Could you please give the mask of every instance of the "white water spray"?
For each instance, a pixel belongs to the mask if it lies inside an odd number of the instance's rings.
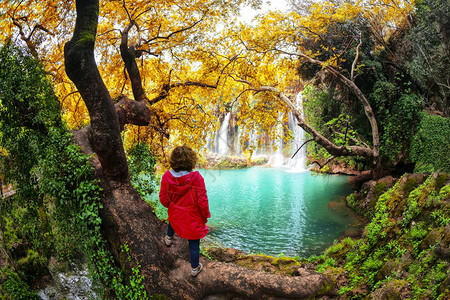
[[[228,154],[229,150],[228,143],[228,130],[230,117],[231,115],[229,111],[225,116],[218,132],[216,140],[216,145],[217,153],[223,156],[229,155]]]
[[[298,126],[297,121],[291,112],[289,114],[289,127],[292,131],[294,138],[292,142],[292,150],[291,157],[287,164],[293,171],[300,172],[306,171],[307,169],[305,165],[306,157],[306,149],[303,145],[302,149],[298,150],[305,140],[305,132],[302,128]],[[296,98],[296,109],[300,111],[303,119],[304,117],[303,103],[301,91]],[[294,158],[292,156],[295,154]]]

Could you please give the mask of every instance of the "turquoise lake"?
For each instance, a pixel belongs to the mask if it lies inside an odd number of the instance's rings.
[[[357,216],[345,206],[343,198],[351,193],[351,187],[348,183],[348,177],[336,175],[320,175],[309,172],[293,173],[284,168],[274,168],[255,167],[247,169],[231,170],[199,170],[205,180],[209,201],[211,216],[208,223],[213,228],[204,242],[225,247],[233,247],[249,253],[262,253],[270,255],[309,256],[313,254],[319,255],[349,228],[355,227],[358,223]]]

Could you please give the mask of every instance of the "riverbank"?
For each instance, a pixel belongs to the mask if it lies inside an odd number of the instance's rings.
[[[222,169],[236,169],[249,168],[247,167],[266,165],[269,161],[269,157],[267,156],[252,159],[244,157],[232,156],[223,156],[216,153],[209,152],[204,159],[199,162],[198,167],[204,169],[209,169],[213,170]]]

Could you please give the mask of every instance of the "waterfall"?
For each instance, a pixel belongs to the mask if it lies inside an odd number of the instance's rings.
[[[244,149],[249,148],[253,149],[252,158],[264,157],[269,158],[269,164],[275,167],[285,167],[294,172],[302,172],[307,170],[305,165],[306,157],[306,148],[304,147],[297,152],[297,151],[304,142],[305,138],[305,133],[303,129],[299,127],[292,113],[288,112],[288,127],[291,131],[294,138],[286,144],[284,141],[285,134],[283,123],[284,114],[281,111],[278,116],[276,128],[276,138],[271,141],[265,133],[259,134],[255,131],[246,132],[245,125],[237,126],[235,116],[231,122],[232,112],[227,112],[223,118],[219,129],[214,138],[208,138],[206,148],[221,156],[242,155]],[[296,109],[301,113],[303,119],[303,105],[301,92],[296,96]],[[244,134],[248,136],[248,141],[241,145],[240,142]],[[257,149],[258,140],[263,141],[264,145],[262,149]]]
[[[221,125],[218,132],[215,143],[216,153],[220,154],[220,155],[224,156],[228,155],[229,151],[228,142],[228,130],[230,117],[231,115],[229,111],[225,116]]]
[[[290,158],[287,164],[293,171],[301,172],[307,170],[305,165],[306,155],[306,149],[304,145],[297,153],[297,151],[304,142],[305,140],[305,132],[302,128],[298,126],[297,121],[291,112],[289,115],[289,127],[293,134],[294,138],[292,142],[292,150],[291,157],[295,154],[293,158]],[[303,119],[304,117],[303,106],[302,93],[300,92],[296,98],[296,109],[300,111]]]
[[[274,154],[272,154],[272,158],[271,158],[269,163],[273,166],[283,166],[285,161],[283,154],[283,113],[279,112],[276,129],[277,138],[272,142],[272,148],[276,148],[276,150]]]

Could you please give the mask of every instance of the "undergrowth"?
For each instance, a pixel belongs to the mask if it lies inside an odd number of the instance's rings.
[[[431,174],[422,184],[417,184],[413,187],[409,186],[407,176],[400,178],[394,186],[378,198],[373,217],[365,229],[365,233],[361,239],[355,239],[347,238],[326,249],[325,256],[310,260],[316,264],[316,270],[329,275],[337,281],[340,296],[345,299],[362,299],[370,295],[390,295],[396,298],[409,299],[444,299],[449,293],[450,264],[443,253],[449,247],[450,221],[450,188],[448,174]],[[347,280],[337,279],[343,275]]]

